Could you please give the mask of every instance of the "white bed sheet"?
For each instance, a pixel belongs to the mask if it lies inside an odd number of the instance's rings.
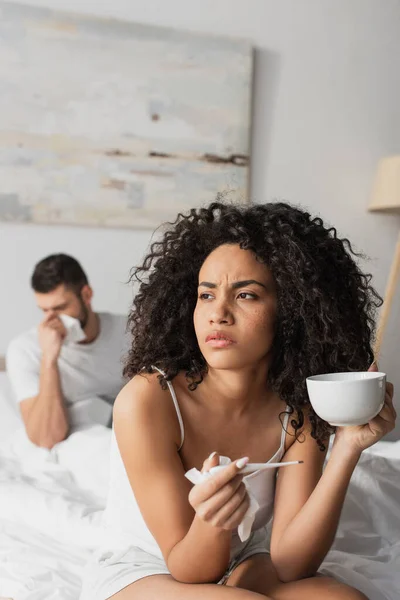
[[[105,504],[108,478],[110,430],[99,426],[76,432],[51,452],[33,447],[26,438],[16,415],[3,417],[7,411],[1,399],[2,379],[0,376],[0,431],[6,433],[0,439],[0,596],[20,600],[78,600],[84,565],[99,540],[101,514]],[[336,540],[321,568],[322,573],[333,575],[363,591],[370,600],[400,600],[400,442],[379,442],[371,452],[364,453],[353,476],[346,499]],[[8,411],[12,414],[12,406],[8,401]]]
[[[18,426],[21,422],[18,409],[12,395],[11,387],[6,374],[4,371],[0,371],[0,441],[4,441]]]

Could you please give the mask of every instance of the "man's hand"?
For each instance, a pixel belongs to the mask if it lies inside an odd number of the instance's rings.
[[[39,326],[39,342],[43,355],[44,359],[50,362],[54,362],[57,360],[61,350],[62,344],[67,332],[61,320],[55,315],[47,315]]]

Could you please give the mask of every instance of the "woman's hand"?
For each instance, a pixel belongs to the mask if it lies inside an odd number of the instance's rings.
[[[382,409],[378,415],[368,423],[364,425],[349,427],[338,427],[336,432],[335,441],[335,445],[339,443],[360,452],[378,442],[381,438],[394,429],[397,415],[393,403],[393,397],[394,389],[392,383],[387,382],[386,386],[385,403]],[[379,371],[375,363],[370,367],[369,371]]]
[[[226,530],[233,530],[240,524],[249,506],[249,499],[246,488],[239,473],[249,460],[247,457],[231,463],[219,472],[201,483],[194,486],[189,495],[189,502],[195,511],[198,518],[214,527]],[[218,454],[214,453],[204,462],[202,472],[208,471],[219,464]]]

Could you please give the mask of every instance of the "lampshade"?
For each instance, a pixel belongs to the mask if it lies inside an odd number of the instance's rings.
[[[379,161],[373,187],[371,199],[368,210],[375,211],[396,212],[400,213],[400,155],[383,158]]]

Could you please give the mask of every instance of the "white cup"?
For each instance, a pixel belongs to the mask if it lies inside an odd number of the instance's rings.
[[[316,414],[332,426],[349,426],[362,425],[368,422],[378,414],[384,405],[386,386],[386,374],[381,372],[347,372],[316,375],[307,378],[306,383],[310,402]]]

